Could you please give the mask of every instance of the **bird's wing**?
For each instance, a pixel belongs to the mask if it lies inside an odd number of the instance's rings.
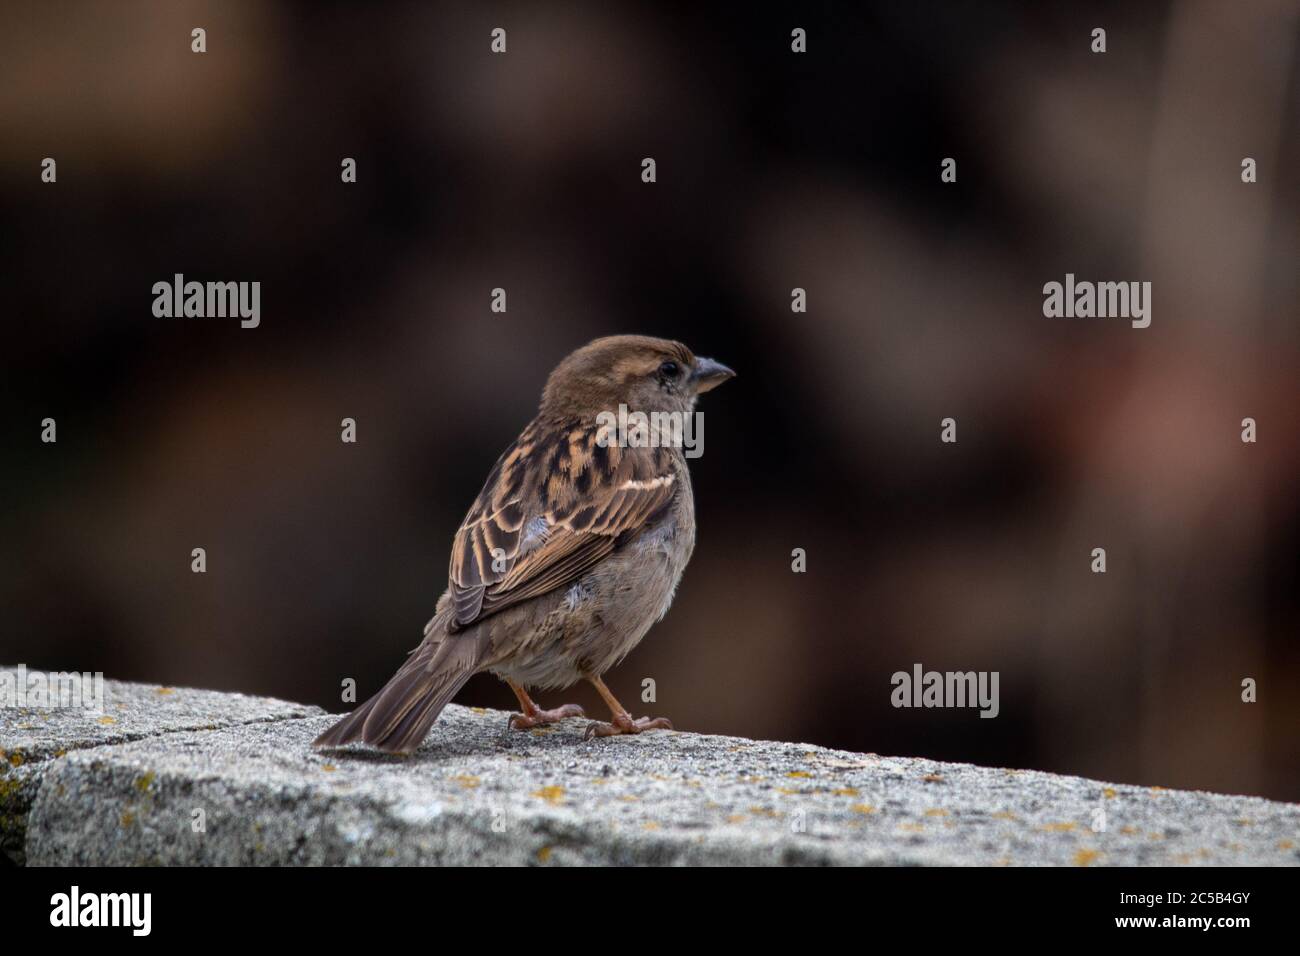
[[[579,423],[564,425],[534,422],[498,460],[454,540],[450,565],[450,583],[453,607],[452,627],[458,629],[515,604],[573,584],[613,551],[620,541],[637,532],[670,503],[677,492],[676,476],[667,452],[660,448],[624,448],[602,445],[596,426]]]

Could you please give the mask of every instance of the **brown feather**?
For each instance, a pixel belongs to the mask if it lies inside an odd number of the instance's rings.
[[[498,462],[455,536],[449,573],[454,611],[450,631],[457,631],[513,605],[575,582],[612,552],[621,534],[638,529],[676,494],[672,470],[662,448],[602,447],[594,415],[589,422],[535,420]],[[542,533],[531,536],[525,532],[540,518]],[[580,490],[576,476],[585,476]]]
[[[405,753],[417,748],[441,711],[475,671],[485,652],[486,639],[483,633],[443,636],[447,614],[439,614],[426,628],[426,638],[379,692],[316,739],[313,746],[336,747],[358,741],[388,752]]]

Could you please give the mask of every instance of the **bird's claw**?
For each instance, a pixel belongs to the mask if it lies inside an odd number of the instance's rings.
[[[610,723],[591,722],[584,731],[583,740],[589,740],[595,737],[604,737],[628,734],[638,734],[644,731],[656,729],[673,730],[673,724],[666,718],[643,717],[635,720],[630,715],[622,714],[614,717]]]
[[[508,719],[508,729],[527,730],[535,727],[548,725],[569,717],[585,717],[585,712],[581,706],[576,704],[566,704],[550,710],[539,710],[532,714],[514,713]]]

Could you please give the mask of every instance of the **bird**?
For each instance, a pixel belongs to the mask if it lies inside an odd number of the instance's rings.
[[[697,356],[681,342],[636,334],[597,338],[565,357],[548,376],[536,415],[499,457],[452,541],[448,583],[418,645],[379,692],[316,738],[314,747],[332,748],[358,742],[387,753],[410,754],[423,743],[438,715],[472,675],[489,671],[509,685],[521,707],[507,725],[520,731],[586,715],[575,703],[544,710],[533,701],[529,690],[555,690],[590,681],[610,710],[610,720],[588,723],[583,739],[674,729],[668,718],[632,717],[602,680],[667,612],[695,545],[696,527],[693,494],[683,437],[699,397],[736,375],[719,361]]]

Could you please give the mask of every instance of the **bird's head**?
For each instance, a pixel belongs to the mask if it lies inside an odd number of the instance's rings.
[[[712,359],[695,356],[685,345],[675,341],[643,336],[624,335],[596,339],[567,356],[550,375],[543,393],[542,413],[593,418],[603,412],[616,412],[623,403],[631,412],[690,412],[698,396],[736,375],[731,369]]]

